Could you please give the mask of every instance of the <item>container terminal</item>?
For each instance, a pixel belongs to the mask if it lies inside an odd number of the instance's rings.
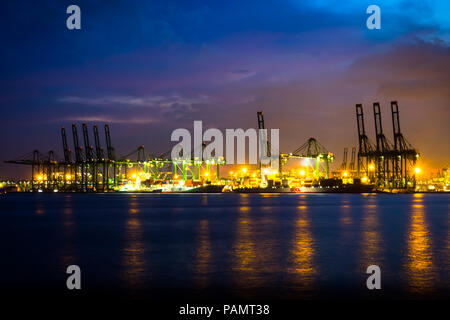
[[[438,176],[430,180],[420,180],[421,170],[416,164],[420,154],[406,139],[400,129],[399,107],[396,101],[391,101],[391,108],[393,135],[393,144],[388,140],[383,131],[380,106],[378,102],[373,103],[373,110],[375,129],[375,143],[366,135],[363,107],[360,103],[356,105],[358,147],[352,147],[350,161],[348,162],[348,147],[344,148],[342,163],[337,170],[330,171],[330,165],[334,160],[334,154],[312,137],[291,153],[279,153],[279,170],[275,171],[264,165],[227,165],[223,157],[199,160],[193,157],[189,160],[175,161],[170,160],[170,151],[162,154],[150,154],[142,145],[124,156],[119,156],[112,144],[109,124],[104,124],[105,151],[101,144],[98,125],[93,125],[94,146],[91,145],[88,124],[82,123],[82,146],[79,139],[77,125],[73,124],[71,129],[73,145],[73,150],[69,146],[68,137],[65,127],[61,128],[61,135],[63,156],[60,160],[53,150],[43,153],[35,150],[13,160],[7,160],[6,163],[29,166],[31,170],[30,179],[18,181],[4,181],[0,183],[0,192],[257,192],[324,193],[411,192],[450,192],[448,171],[444,168]],[[264,116],[262,111],[257,111],[258,129],[265,129]]]

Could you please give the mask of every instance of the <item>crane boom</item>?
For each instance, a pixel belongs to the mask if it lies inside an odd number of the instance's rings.
[[[102,160],[103,158],[103,151],[100,144],[99,134],[97,125],[95,125],[93,126],[94,134],[94,139],[96,152],[96,156],[97,160]]]
[[[61,130],[62,141],[63,145],[63,149],[64,159],[66,163],[70,163],[71,161],[71,152],[69,148],[68,147],[66,132],[64,127],[62,127]]]
[[[105,132],[107,147],[108,159],[113,160],[115,160],[115,155],[114,148],[112,147],[110,135],[109,125],[107,124],[105,124]]]
[[[74,146],[75,150],[75,154],[76,162],[80,162],[82,161],[81,154],[82,149],[79,145],[79,141],[78,137],[76,124],[72,124],[72,130]]]
[[[90,144],[89,140],[88,129],[87,125],[84,122],[82,125],[83,130],[83,134],[85,150],[85,160],[87,161],[91,161],[93,158],[93,148]]]

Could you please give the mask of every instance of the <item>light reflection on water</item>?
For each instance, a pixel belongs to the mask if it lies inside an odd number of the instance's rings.
[[[242,296],[249,296],[249,289],[267,286],[273,279],[279,269],[279,265],[277,243],[277,239],[273,236],[273,231],[277,228],[276,223],[276,217],[272,216],[272,212],[268,212],[267,207],[257,208],[246,206],[248,202],[248,195],[241,197],[236,227],[236,238],[232,249],[233,259],[233,275],[235,286]]]
[[[366,268],[371,265],[376,265],[383,269],[383,263],[382,239],[380,235],[379,214],[376,196],[366,196],[367,202],[363,207],[362,218],[362,239],[361,243],[360,268],[359,272],[366,272]]]
[[[315,276],[317,272],[317,266],[314,262],[315,248],[314,242],[310,228],[310,221],[308,209],[304,201],[301,201],[297,211],[297,216],[295,222],[295,229],[292,241],[292,246],[290,251],[288,272],[293,276],[293,287],[296,289],[307,290],[312,288]]]
[[[250,207],[242,206],[238,208],[240,211],[237,223],[236,238],[233,250],[233,254],[234,260],[233,265],[233,269],[236,274],[236,281],[239,286],[246,286],[255,285],[258,279],[255,275],[256,253],[256,245],[252,240],[252,222],[250,214]]]
[[[444,268],[449,272],[450,270],[450,216],[449,214],[447,221],[447,234],[446,245],[444,249],[443,255],[445,258],[444,262],[445,264]],[[443,284],[443,287],[450,287],[450,278],[445,278],[445,276],[442,280]],[[448,206],[450,213],[450,203]]]
[[[143,241],[142,228],[137,196],[132,194],[129,203],[129,210],[128,210],[125,228],[125,246],[123,250],[123,260],[125,276],[124,276],[127,287],[134,289],[140,288],[144,283],[146,275],[149,271],[145,259],[146,244]]]
[[[351,240],[351,236],[352,232],[351,228],[353,223],[351,207],[350,202],[346,196],[344,196],[339,207],[339,221],[341,241],[341,246],[338,251],[344,252],[348,245]]]
[[[63,268],[65,268],[70,265],[75,264],[76,260],[75,256],[74,235],[74,224],[72,204],[72,199],[70,195],[66,195],[64,199],[64,206],[62,214],[63,219],[62,226],[63,231],[62,234],[62,250],[61,255],[62,259],[61,263]]]
[[[197,234],[197,243],[196,245],[197,249],[195,263],[195,275],[198,288],[202,289],[210,284],[210,276],[213,270],[212,269],[211,256],[212,256],[210,239],[209,222],[204,219],[199,222]]]
[[[411,206],[410,224],[407,236],[407,255],[405,265],[406,271],[407,269],[409,290],[416,292],[428,291],[432,290],[435,274],[433,269],[432,245],[427,223],[425,206],[423,202],[423,194],[414,194],[414,197]]]
[[[341,228],[346,231],[351,224],[352,224],[351,209],[350,203],[348,199],[344,197],[343,196],[342,201],[340,207],[340,220],[339,220]],[[349,232],[345,232],[346,235]]]

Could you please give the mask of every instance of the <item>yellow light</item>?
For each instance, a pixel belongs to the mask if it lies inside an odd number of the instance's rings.
[[[247,168],[243,167],[245,168],[242,168],[242,172],[245,173],[247,172]]]
[[[257,175],[253,174],[252,173],[252,177],[255,177]]]
[[[43,178],[40,174],[37,178],[39,181],[43,180]]]
[[[415,173],[417,174],[421,173],[421,169],[417,167],[415,169]]]
[[[374,165],[372,164],[369,165],[369,170],[374,170]]]
[[[135,174],[133,174],[132,177],[135,178],[138,176]]]
[[[262,171],[266,174],[268,174],[270,172],[266,169],[265,169]]]
[[[229,174],[232,175],[233,175],[233,171],[230,171]]]
[[[367,182],[368,181],[368,177],[366,176],[365,176],[361,179],[363,182]]]
[[[207,176],[210,174],[207,172],[205,172],[204,175]]]
[[[174,179],[178,179],[178,175],[176,175],[175,174]]]
[[[346,177],[348,176],[348,172],[344,172],[343,174],[345,178]]]
[[[300,172],[299,172],[301,176],[304,176],[305,175],[305,171],[304,170],[300,170]]]
[[[67,176],[66,174],[66,179],[69,180],[71,179],[71,175],[69,173]]]

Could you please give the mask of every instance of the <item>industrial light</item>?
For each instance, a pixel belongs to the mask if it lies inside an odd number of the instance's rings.
[[[421,173],[421,169],[418,167],[415,168],[415,173],[417,174]]]
[[[42,179],[44,178],[40,175],[36,178],[40,181],[44,180]]]
[[[369,170],[374,170],[374,165],[372,164],[369,165]]]
[[[305,171],[304,170],[300,170],[300,172],[299,172],[301,176],[304,176],[305,175]]]
[[[246,169],[245,167],[241,169],[243,173],[246,173],[247,171],[247,167]]]
[[[362,181],[363,182],[367,182],[368,181],[368,177],[366,176],[365,176],[361,179]]]
[[[348,172],[344,172],[343,174],[346,178],[348,176]]]
[[[132,177],[135,178],[137,177],[136,174],[133,174]]]
[[[69,180],[71,179],[71,175],[67,174],[69,175],[66,175],[66,179]]]
[[[207,172],[205,172],[204,175],[207,176],[210,174]]]

